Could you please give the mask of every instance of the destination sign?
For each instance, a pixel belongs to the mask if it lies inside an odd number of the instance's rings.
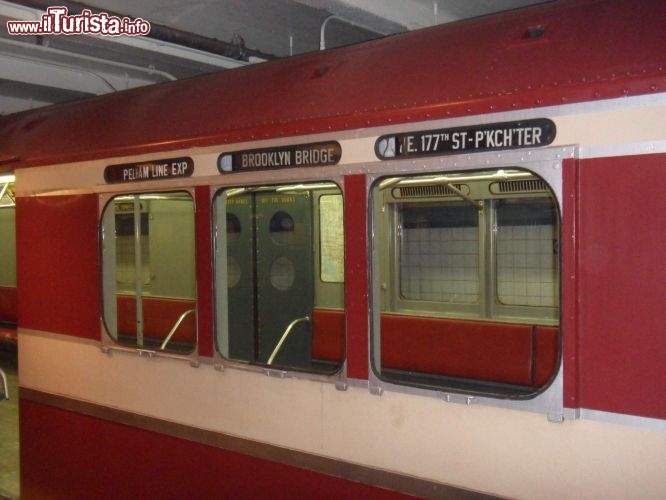
[[[556,125],[549,119],[542,118],[521,121],[455,128],[430,130],[382,136],[377,139],[375,147],[377,158],[382,159],[396,159],[408,157],[416,157],[527,148],[544,146],[552,143],[556,135]]]
[[[224,153],[218,158],[218,170],[223,173],[269,169],[297,167],[312,167],[334,165],[340,161],[342,150],[339,142],[332,141],[326,142],[271,148],[255,149]]]
[[[106,167],[104,173],[104,178],[107,183],[126,183],[156,180],[164,180],[172,178],[187,177],[191,176],[194,170],[194,164],[192,159],[188,157],[175,158],[135,163],[111,165]]]

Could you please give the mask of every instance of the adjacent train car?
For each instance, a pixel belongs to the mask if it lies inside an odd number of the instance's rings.
[[[4,117],[0,121],[0,170],[15,174],[22,498],[398,498],[402,497],[659,498],[666,490],[666,335],[663,200],[666,184],[666,8],[662,1],[576,0],[550,3],[337,49]]]

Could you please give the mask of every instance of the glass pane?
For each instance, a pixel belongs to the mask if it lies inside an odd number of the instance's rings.
[[[222,355],[233,361],[305,371],[328,373],[336,372],[342,364],[344,349],[344,312],[342,294],[343,273],[342,200],[339,188],[333,182],[291,186],[287,185],[229,189],[221,191],[215,196],[214,207],[216,226],[216,296],[217,346]],[[324,282],[324,276],[334,283]]]
[[[319,199],[319,214],[320,218],[319,225],[321,229],[320,233],[321,267],[320,279],[325,282],[343,283],[344,279],[344,238],[343,219],[342,215],[343,211],[343,202],[342,195],[322,195]]]
[[[137,257],[135,252],[140,251],[140,262],[141,284],[146,287],[150,287],[150,247],[148,213],[139,213],[138,218],[140,235],[138,240],[135,236],[135,216],[133,212],[133,203],[117,204],[117,211],[126,208],[129,212],[119,212],[115,214],[116,232],[116,281],[121,292],[132,293],[136,290]]]
[[[16,243],[15,220],[15,208],[8,206],[4,208],[0,208],[0,287],[16,287]]]
[[[559,302],[558,258],[557,245],[558,236],[557,221],[557,214],[553,201],[547,198],[533,199],[501,200],[497,207],[497,243],[496,247],[497,257],[497,297],[499,302],[509,305],[540,306],[556,307]]]
[[[400,212],[402,230],[400,234],[400,283],[402,296],[409,299],[461,303],[476,303],[479,297],[479,269],[478,262],[479,250],[477,209],[467,204],[450,203],[436,206],[411,204],[402,204]]]
[[[196,292],[195,269],[194,202],[188,192],[123,195],[115,197],[106,205],[103,215],[104,320],[109,334],[122,345],[180,353],[192,352],[196,344]]]

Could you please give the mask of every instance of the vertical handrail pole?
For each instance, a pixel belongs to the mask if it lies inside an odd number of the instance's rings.
[[[135,271],[135,289],[136,311],[136,330],[137,346],[144,346],[143,329],[143,317],[142,294],[142,256],[141,233],[141,205],[139,195],[135,195],[133,208],[134,220],[134,249]]]

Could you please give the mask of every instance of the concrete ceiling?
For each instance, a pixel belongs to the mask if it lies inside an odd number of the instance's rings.
[[[86,0],[79,2],[38,0],[0,1],[0,115],[56,103],[206,73],[317,50],[356,43],[373,38],[543,2],[539,0],[206,0],[191,1],[171,0]],[[66,6],[70,15],[79,14],[86,8],[93,13],[144,20],[150,23],[152,31],[146,36],[59,35],[9,35],[6,21],[21,20],[38,20],[50,6]]]

